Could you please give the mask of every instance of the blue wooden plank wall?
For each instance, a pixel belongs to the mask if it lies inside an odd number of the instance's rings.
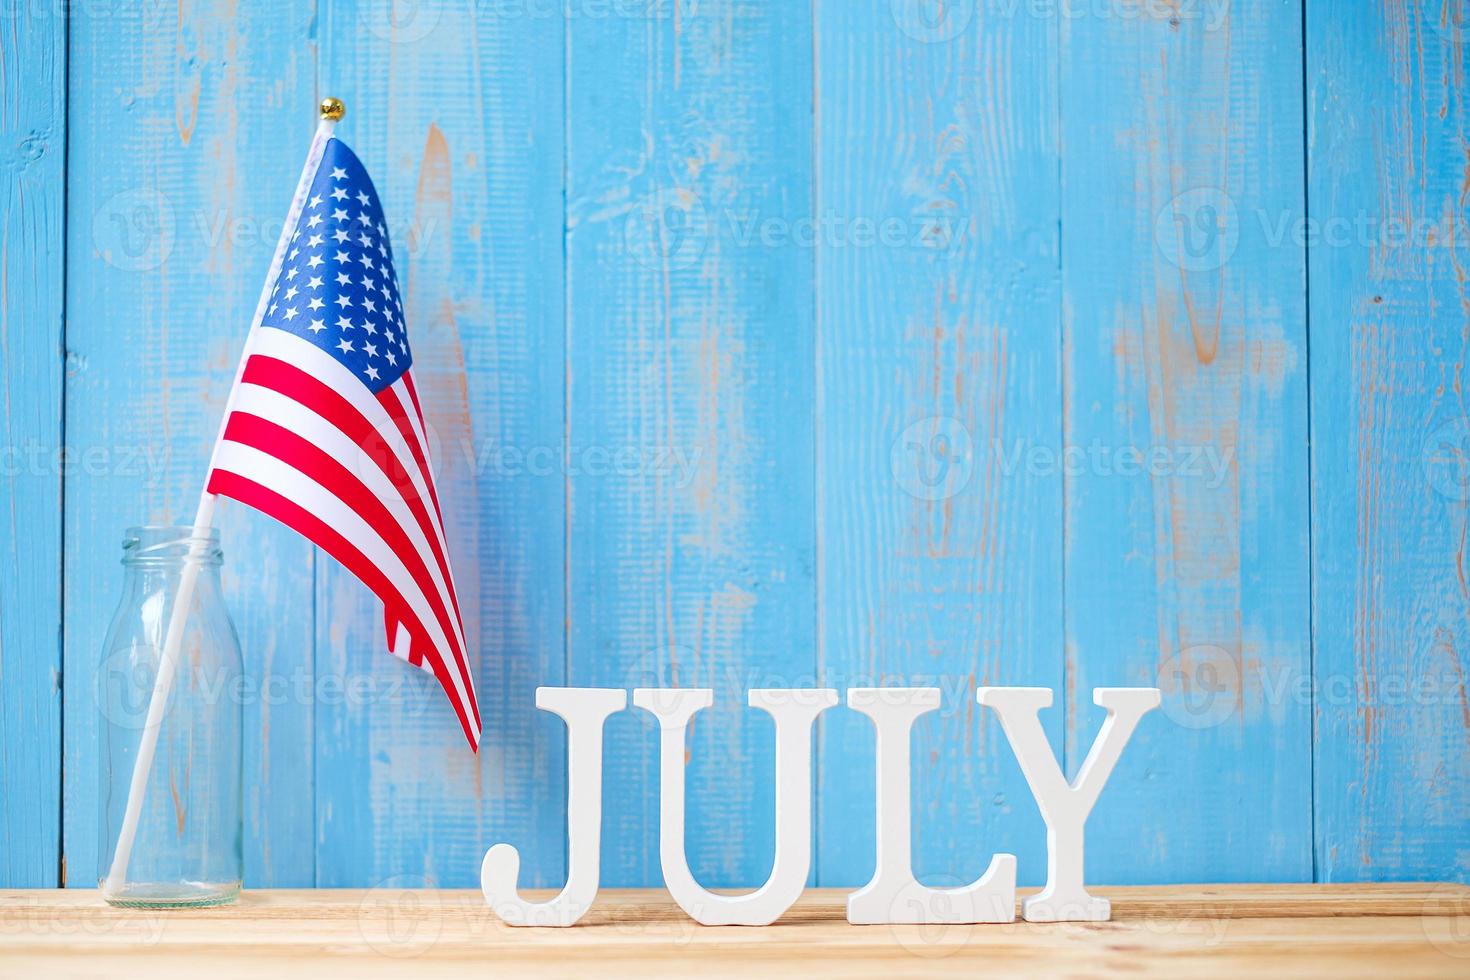
[[[1463,4],[1391,7],[1354,17],[1308,16],[1308,200],[1312,214],[1324,216],[1320,242],[1309,249],[1311,296],[1313,603],[1316,683],[1315,850],[1317,874],[1325,881],[1421,875],[1465,876],[1470,856],[1470,721],[1466,676],[1470,647],[1470,609],[1465,546],[1470,509],[1470,423],[1463,383],[1470,342],[1470,228],[1470,111],[1466,78],[1470,10]]]
[[[600,0],[404,4],[309,0],[257,6],[201,3],[15,6],[0,22],[0,887],[94,883],[97,860],[96,685],[110,682],[101,638],[119,591],[118,545],[127,524],[188,520],[237,353],[324,93],[349,103],[341,134],[374,172],[395,241],[487,724],[485,750],[471,757],[435,684],[382,654],[376,604],[345,571],[269,521],[229,504],[221,510],[229,598],[246,654],[246,875],[252,885],[472,885],[485,847],[502,839],[522,849],[525,884],[557,885],[565,874],[563,731],[531,703],[537,684],[713,686],[688,744],[690,866],[708,886],[758,884],[773,858],[771,723],[743,704],[749,687],[934,684],[944,705],[915,728],[915,868],[931,883],[973,879],[996,849],[1017,853],[1023,882],[1043,875],[1043,826],[996,724],[972,703],[975,684],[1038,684],[1058,691],[1046,727],[1069,770],[1079,765],[1100,723],[1093,686],[1160,685],[1165,704],[1141,726],[1091,821],[1089,873],[1097,882],[1470,878],[1470,711],[1466,702],[1470,427],[1462,386],[1470,334],[1465,4],[984,4],[968,0]],[[818,723],[814,883],[857,885],[872,871],[872,727],[838,708]],[[604,882],[657,884],[656,730],[634,709],[608,724]]]
[[[60,876],[61,726],[61,496],[65,156],[66,152],[66,24],[52,16],[0,20],[0,233],[0,881],[19,887],[55,886]]]
[[[811,686],[814,675],[815,549],[813,482],[813,253],[795,239],[763,239],[760,223],[808,214],[812,207],[812,15],[807,3],[627,4],[641,16],[571,16],[566,30],[566,373],[566,676],[572,684],[615,687],[702,686],[715,689],[715,704],[696,720],[689,745],[689,861],[711,886],[763,881],[773,858],[772,723],[744,705],[748,687]],[[608,884],[658,881],[657,732],[651,716],[638,710],[609,723],[604,869]]]
[[[63,847],[69,885],[95,884],[97,860],[97,685],[117,683],[102,652],[105,630],[120,593],[120,536],[130,524],[190,522],[200,491],[201,464],[216,433],[241,342],[238,322],[251,316],[301,164],[302,148],[276,134],[308,128],[317,67],[311,4],[300,2],[236,12],[229,5],[107,7],[90,16],[77,9],[70,22],[66,255],[67,445],[104,463],[68,466],[63,490],[65,510],[63,657],[65,672]],[[313,775],[309,750],[314,716],[312,549],[296,536],[238,508],[221,508],[221,534],[228,552],[225,577],[246,660],[248,818],[245,845],[255,879],[284,885],[313,883]]]
[[[984,872],[993,850],[1016,852],[1024,881],[1044,877],[1045,843],[1028,790],[994,717],[973,703],[976,683],[1056,688],[1058,706],[1045,717],[1052,737],[1060,742],[1063,675],[1063,480],[1059,471],[1011,464],[1015,452],[1057,452],[1062,432],[1056,21],[1034,18],[1000,20],[940,6],[827,2],[817,6],[817,322],[819,664],[825,681],[840,687],[897,684],[941,687],[942,707],[915,726],[914,871],[932,883],[965,884]],[[873,729],[861,714],[833,712],[821,731],[819,868],[823,883],[859,885],[873,872]]]
[[[1272,234],[1303,219],[1300,10],[1276,0],[1238,0],[1223,9],[1149,22],[1064,20],[1060,82],[1065,445],[1087,459],[1068,475],[1064,506],[1068,762],[1080,765],[1098,721],[1088,691],[1116,683],[1158,685],[1167,695],[1161,717],[1120,766],[1118,785],[1099,803],[1094,834],[1117,845],[1091,854],[1089,870],[1104,878],[1125,876],[1148,880],[1301,880],[1311,877],[1311,703],[1280,692],[1310,674],[1306,299],[1303,249]]]

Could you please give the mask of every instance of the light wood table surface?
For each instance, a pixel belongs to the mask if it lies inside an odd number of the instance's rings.
[[[475,891],[331,890],[249,890],[236,905],[210,910],[147,912],[110,909],[91,890],[0,891],[0,977],[258,977],[270,980],[380,977],[809,976],[816,974],[879,977],[1002,975],[1209,977],[1345,976],[1470,978],[1470,887],[1444,884],[1372,884],[1368,885],[1237,885],[1095,888],[1113,901],[1113,922],[1098,924],[1029,924],[954,926],[848,926],[843,917],[846,890],[809,890],[776,926],[701,928],[683,915],[662,890],[607,890],[581,924],[569,929],[512,929],[499,924]]]

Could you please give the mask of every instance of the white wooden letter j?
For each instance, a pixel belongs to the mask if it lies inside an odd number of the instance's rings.
[[[569,927],[584,915],[597,896],[600,877],[600,844],[602,805],[602,742],[606,718],[627,706],[625,690],[569,688],[537,688],[536,706],[564,718],[568,731],[568,880],[562,891],[549,902],[533,903],[522,900],[516,891],[520,860],[516,847],[503,843],[492,846],[484,857],[481,870],[481,888],[488,905],[507,925]]]

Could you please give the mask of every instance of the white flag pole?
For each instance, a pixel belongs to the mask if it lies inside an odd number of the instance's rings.
[[[133,770],[124,817],[105,886],[109,893],[118,894],[125,880],[155,753],[164,711],[171,692],[185,623],[199,574],[198,549],[203,536],[212,528],[217,496],[202,490],[193,524],[190,550],[177,590]],[[272,284],[278,275],[326,145],[345,109],[340,101],[331,97],[321,102],[319,122],[285,222],[247,336],[221,420],[219,436],[223,434],[253,340],[270,302]],[[213,450],[206,478],[213,468]],[[220,439],[218,435],[213,446],[217,452]]]

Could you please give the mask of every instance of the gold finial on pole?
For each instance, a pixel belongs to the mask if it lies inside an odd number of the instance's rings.
[[[342,101],[334,97],[327,97],[320,102],[320,117],[333,122],[339,121],[345,114],[345,106]]]

